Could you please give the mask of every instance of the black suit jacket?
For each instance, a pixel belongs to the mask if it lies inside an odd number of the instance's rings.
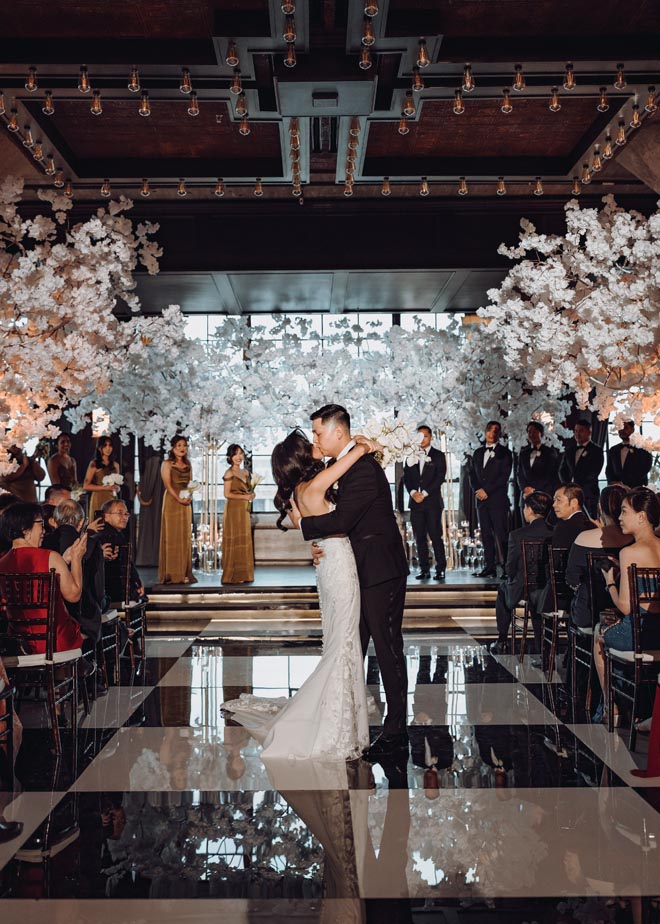
[[[507,578],[504,583],[505,599],[508,606],[513,608],[523,596],[524,584],[523,551],[523,540],[543,540],[551,538],[552,532],[543,518],[537,518],[530,523],[526,523],[523,527],[515,530],[509,534],[507,559],[506,568]]]
[[[610,448],[607,455],[606,477],[609,484],[616,482],[620,482],[629,487],[646,486],[648,482],[648,477],[653,461],[652,454],[644,449],[631,447],[629,449],[624,465],[621,464],[621,451],[624,444],[620,443]]]
[[[74,603],[65,602],[67,609],[80,626],[83,633],[94,642],[99,641],[101,629],[101,615],[105,608],[106,603],[104,581],[104,558],[100,543],[97,537],[90,533],[88,537],[88,545],[82,563],[83,588],[80,600]],[[77,530],[71,525],[62,525],[43,539],[43,547],[63,554],[79,537]]]
[[[498,443],[495,448],[495,456],[484,466],[485,445],[477,449],[473,454],[470,475],[470,482],[475,491],[481,488],[487,493],[488,497],[485,501],[477,501],[478,506],[493,506],[505,504],[509,507],[508,492],[508,485],[512,467],[512,453],[505,447]]]
[[[412,509],[425,506],[443,506],[441,487],[445,480],[447,468],[445,453],[431,446],[420,477],[420,468],[418,463],[404,466],[403,480],[406,488],[410,494],[416,491],[427,491],[427,497],[419,504],[410,497],[408,506]]]
[[[598,479],[604,463],[604,454],[602,449],[591,441],[587,443],[579,460],[576,465],[575,458],[578,447],[576,440],[572,438],[567,442],[565,451],[562,457],[559,473],[562,483],[574,482],[583,488],[586,503],[598,503],[599,494]]]
[[[328,514],[302,518],[301,529],[305,540],[317,539],[339,534],[348,535],[355,556],[361,588],[368,588],[398,577],[405,577],[409,572],[403,542],[393,511],[390,486],[383,470],[372,455],[366,455],[356,462],[340,480],[338,485],[336,509]]]
[[[523,448],[518,455],[516,472],[517,482],[521,492],[526,488],[531,487],[535,490],[544,492],[552,496],[560,483],[559,475],[560,453],[552,447],[542,444],[539,450],[540,454],[536,457],[533,468],[530,463],[533,447],[529,445]]]
[[[123,602],[125,594],[125,576],[121,568],[122,561],[120,555],[115,559],[105,561],[105,592],[109,600],[115,602]],[[103,529],[97,535],[98,541],[101,545],[108,543],[115,548],[128,545],[128,539],[125,533],[106,523]],[[137,600],[141,597],[138,588],[143,584],[133,560],[130,561],[129,595],[131,600]]]
[[[570,549],[578,534],[587,529],[593,529],[594,525],[584,512],[580,511],[567,520],[558,520],[552,531],[552,547],[558,549]]]

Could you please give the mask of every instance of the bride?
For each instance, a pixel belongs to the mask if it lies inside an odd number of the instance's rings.
[[[316,570],[323,636],[322,657],[315,670],[292,698],[267,699],[247,694],[223,704],[222,709],[263,743],[262,758],[302,759],[317,758],[349,759],[359,757],[369,742],[366,689],[364,678],[364,662],[359,634],[360,592],[354,556],[348,537],[337,535],[319,541],[324,553]],[[302,516],[323,515],[333,508],[327,496],[334,484],[361,457],[380,448],[378,444],[357,435],[353,448],[330,467],[324,468],[319,452],[300,429],[295,429],[272,452],[272,470],[278,489],[274,504],[280,512],[277,526],[284,530],[283,521],[295,503]]]

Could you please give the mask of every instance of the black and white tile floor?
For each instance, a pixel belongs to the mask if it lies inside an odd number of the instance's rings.
[[[264,767],[258,746],[241,727],[226,724],[219,705],[244,689],[267,695],[291,695],[314,668],[320,652],[312,643],[215,638],[212,624],[196,638],[148,638],[144,669],[95,703],[79,734],[80,760],[75,777],[68,760],[54,764],[45,730],[27,727],[17,763],[15,786],[0,793],[5,818],[23,821],[22,836],[0,845],[0,922],[28,924],[47,921],[86,922],[257,921],[324,922],[492,922],[653,921],[660,911],[653,899],[660,893],[660,780],[638,780],[629,774],[636,764],[620,736],[597,726],[562,721],[559,678],[550,684],[526,661],[488,655],[486,647],[460,627],[442,634],[407,635],[411,756],[402,766],[323,764]],[[367,680],[372,698],[372,732],[377,735],[383,701],[375,658],[367,658]],[[423,771],[430,755],[437,763],[437,779]]]

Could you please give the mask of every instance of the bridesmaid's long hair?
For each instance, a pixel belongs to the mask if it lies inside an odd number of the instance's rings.
[[[111,437],[107,436],[102,436],[97,440],[95,457],[94,461],[97,468],[102,469],[104,468],[103,456],[101,450],[106,443],[110,443],[112,450],[108,463],[108,467],[112,467],[115,460],[114,453],[114,448]]]
[[[186,454],[183,460],[186,465],[190,464],[187,450],[188,446],[188,438],[181,434],[178,434],[170,439],[170,449],[168,453],[168,461],[173,463],[177,461],[173,451],[176,443],[182,440],[186,443]]]
[[[275,506],[280,513],[276,526],[286,532],[283,522],[291,508],[291,500],[294,491],[298,484],[311,480],[317,474],[325,468],[322,461],[314,459],[312,452],[312,444],[301,429],[296,428],[280,443],[275,446],[271,458],[271,464],[274,480],[277,486],[277,491],[274,501]]]

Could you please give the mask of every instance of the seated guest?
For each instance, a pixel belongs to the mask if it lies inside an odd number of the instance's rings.
[[[542,492],[552,497],[560,482],[558,472],[560,461],[560,453],[552,447],[543,444],[544,426],[538,421],[532,420],[527,427],[528,445],[520,451],[517,458],[516,475],[518,484],[521,494],[521,506],[525,497],[533,491]]]
[[[107,557],[105,565],[105,589],[108,599],[115,602],[123,601],[125,596],[125,586],[126,576],[121,570],[121,558],[119,554],[119,546],[128,546],[128,538],[125,532],[130,515],[126,505],[122,500],[114,499],[105,502],[102,509],[105,522],[103,528],[98,534],[98,539],[104,546],[108,545],[112,551],[112,557]],[[144,594],[144,586],[136,567],[132,556],[128,565],[130,569],[129,584],[129,599],[139,601]]]
[[[80,600],[66,605],[69,611],[79,624],[84,635],[94,643],[99,640],[101,633],[101,614],[106,609],[104,573],[104,551],[97,537],[89,536],[83,562],[83,585]],[[83,508],[74,500],[63,500],[54,510],[53,516],[56,526],[55,530],[44,539],[42,547],[64,554],[78,539],[85,518]]]
[[[560,480],[564,483],[574,483],[580,486],[584,494],[584,507],[591,516],[596,516],[599,497],[599,491],[598,480],[603,466],[604,456],[603,450],[591,441],[592,425],[587,419],[583,418],[578,421],[574,428],[574,438],[568,441],[561,462],[559,472]]]
[[[509,649],[508,635],[512,618],[512,611],[522,597],[524,591],[523,542],[527,540],[543,540],[551,538],[551,530],[546,521],[552,505],[551,495],[533,490],[524,497],[523,508],[524,526],[509,534],[506,570],[506,579],[500,584],[496,601],[496,616],[498,632],[498,639],[491,647],[492,652],[498,654],[507,653]],[[534,612],[534,601],[530,601],[532,612]]]
[[[60,579],[60,588],[56,605],[56,627],[55,650],[60,651],[80,649],[83,640],[79,625],[71,616],[64,603],[75,603],[80,599],[82,591],[82,560],[86,550],[87,540],[86,535],[76,541],[70,550],[71,562],[70,568],[59,553],[40,547],[43,535],[43,520],[40,505],[22,502],[5,509],[0,520],[0,527],[4,541],[11,544],[10,550],[0,558],[0,573],[45,573],[54,568]],[[32,653],[44,653],[46,649],[45,640],[35,640],[31,647]],[[39,617],[45,616],[45,612],[36,612]]]
[[[654,534],[660,523],[660,503],[656,494],[648,488],[638,487],[628,492],[624,497],[621,508],[620,523],[623,534],[633,537],[633,543],[620,551],[618,578],[613,567],[603,573],[612,604],[623,616],[621,620],[607,627],[599,626],[596,631],[594,645],[594,660],[602,689],[604,685],[604,648],[626,651],[632,650],[634,645],[628,570],[633,563],[641,568],[660,568],[660,539]],[[644,650],[660,650],[660,620],[655,612],[652,619],[642,619],[642,633],[641,642]]]
[[[618,432],[620,438],[622,442],[611,447],[607,454],[606,477],[609,484],[622,484],[630,488],[648,485],[648,477],[653,461],[651,453],[641,448],[630,446],[630,439],[635,429],[635,423],[628,420]]]
[[[44,503],[50,504],[56,506],[63,500],[71,499],[71,492],[69,488],[59,483],[55,483],[46,488],[44,496]]]
[[[609,595],[604,587],[599,567],[597,577],[593,584],[597,594],[595,602],[595,613],[591,612],[589,591],[588,554],[593,553],[607,554],[618,558],[619,550],[632,542],[632,538],[622,532],[619,522],[622,502],[627,491],[623,486],[613,485],[602,489],[600,497],[600,507],[602,527],[588,528],[577,535],[570,552],[566,572],[566,581],[575,591],[570,607],[571,621],[576,625],[582,627],[591,627],[597,622],[599,613],[611,605]]]

